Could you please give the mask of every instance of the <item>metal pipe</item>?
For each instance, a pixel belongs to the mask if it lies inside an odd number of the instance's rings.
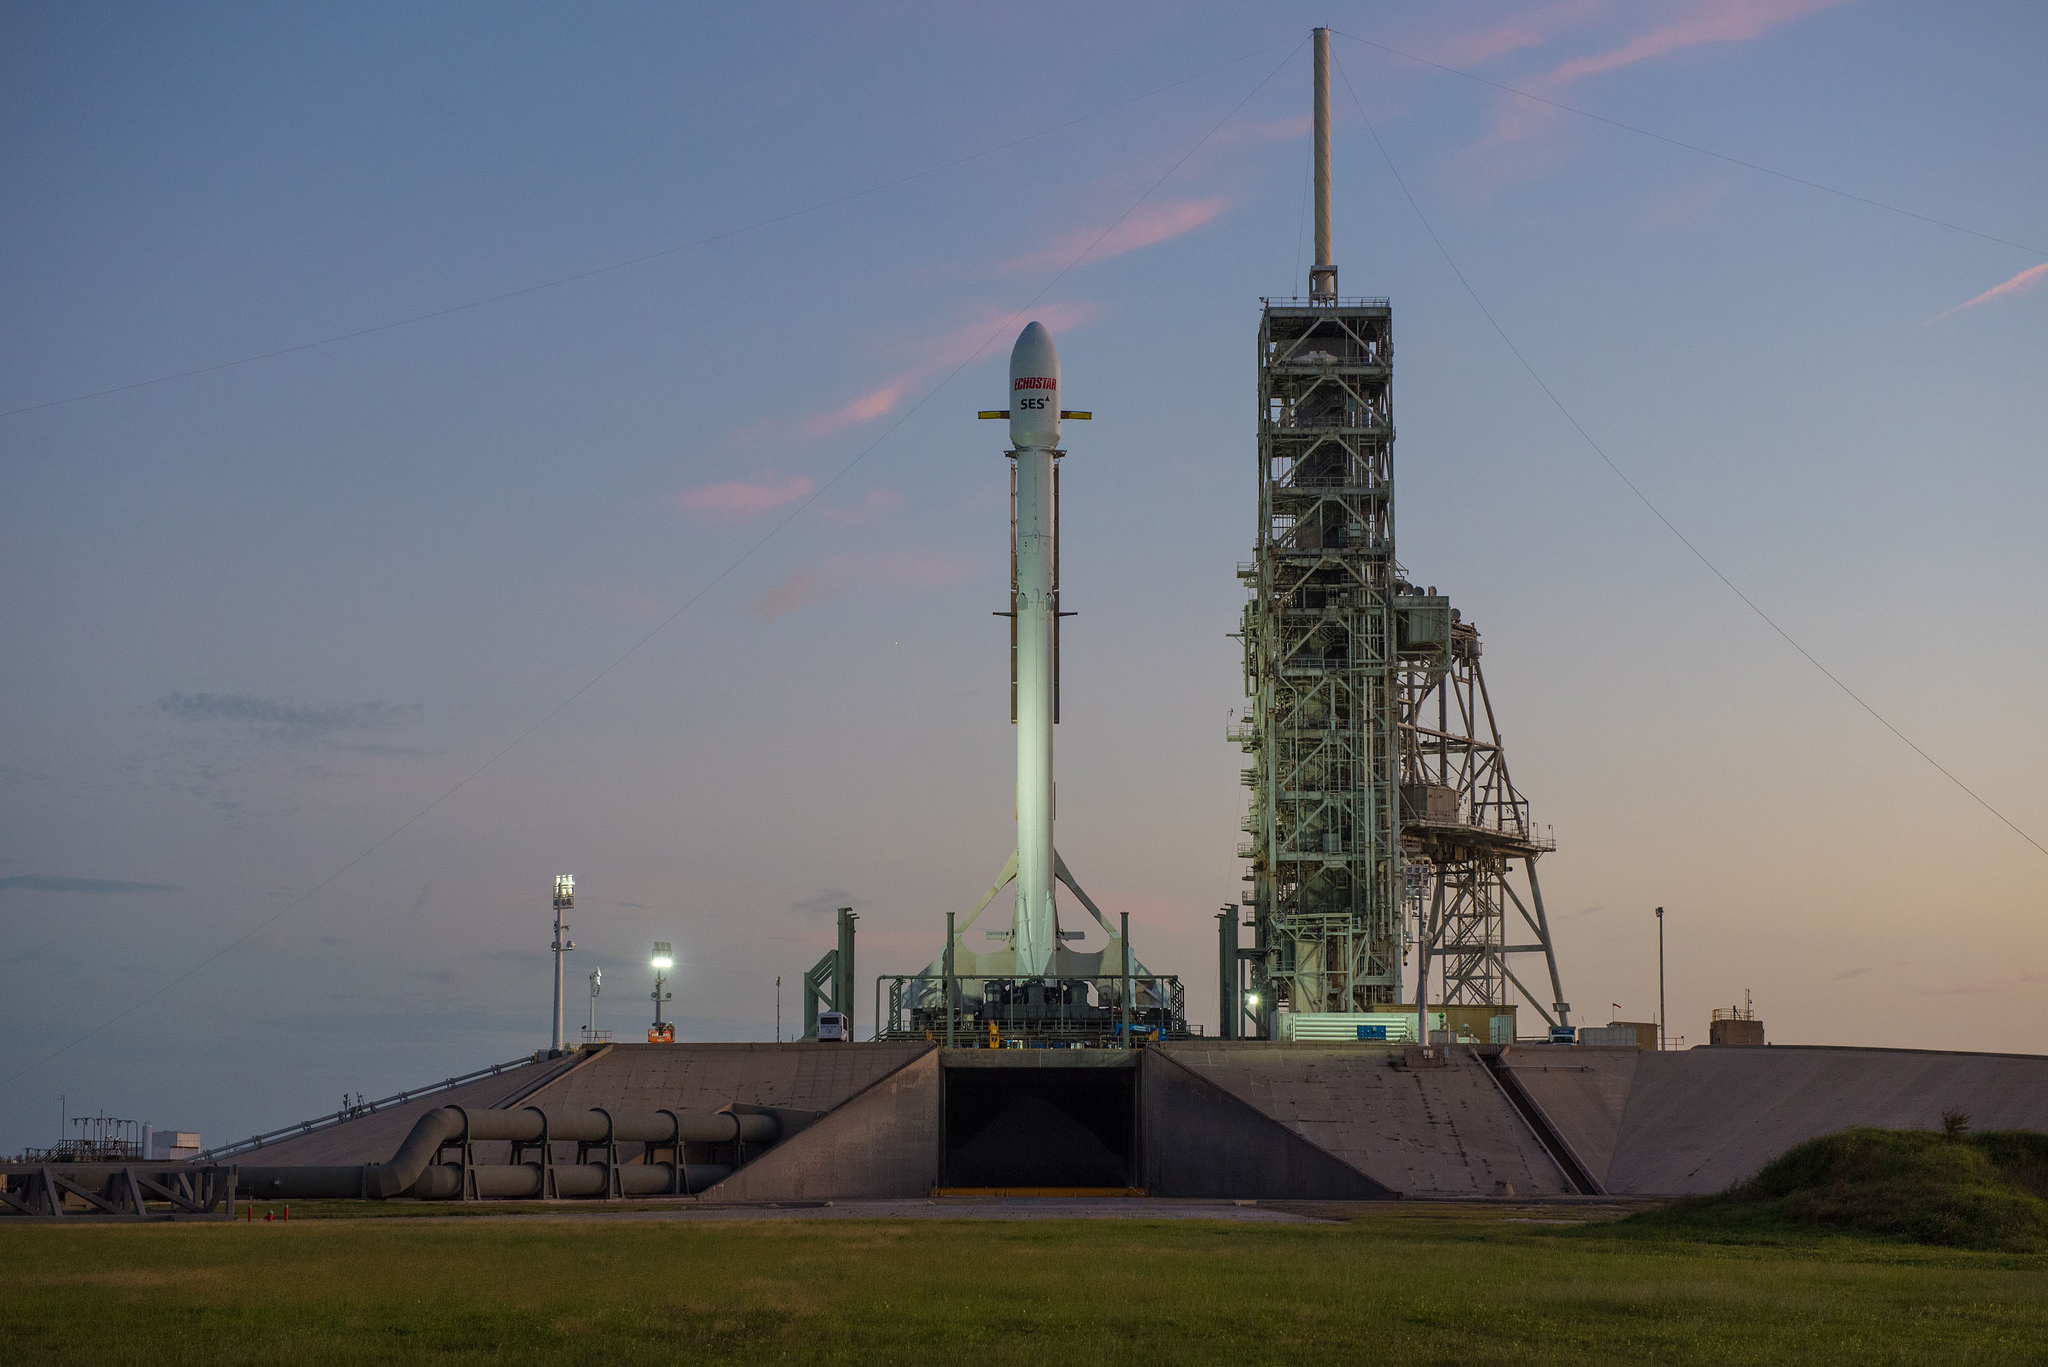
[[[955,1025],[957,1012],[954,995],[954,973],[955,913],[949,911],[946,915],[947,924],[943,974],[944,978],[943,988],[946,1011],[945,1047],[949,1049],[956,1047]]]
[[[1236,908],[1226,907],[1218,912],[1219,934],[1219,1038],[1227,1040],[1235,1038],[1237,1019],[1238,929]]]
[[[694,1143],[771,1144],[780,1136],[780,1123],[772,1114],[709,1113],[665,1111],[614,1114],[602,1109],[551,1115],[536,1107],[497,1110],[439,1107],[422,1116],[388,1164],[364,1166],[242,1169],[242,1185],[256,1195],[297,1196],[364,1196],[380,1199],[423,1194],[415,1189],[446,1145],[458,1142],[548,1142],[677,1144]],[[271,1184],[259,1193],[254,1182]]]
[[[255,1199],[349,1199],[379,1195],[374,1185],[383,1168],[348,1166],[241,1167],[237,1169],[236,1184],[248,1197]]]
[[[475,1165],[469,1170],[478,1198],[531,1199],[542,1197],[548,1176],[540,1163],[505,1165]],[[557,1166],[552,1169],[555,1197],[602,1197],[610,1187],[611,1171],[605,1163]],[[670,1163],[620,1165],[617,1172],[618,1190],[625,1196],[666,1194],[676,1190],[676,1170]],[[463,1196],[461,1167],[450,1164],[436,1164],[425,1171],[411,1194],[419,1200],[454,1200]],[[691,1164],[683,1168],[683,1191],[698,1193],[731,1174],[729,1165]]]
[[[1129,912],[1122,912],[1120,916],[1120,930],[1122,974],[1121,1003],[1123,1048],[1131,1048],[1132,958],[1128,935]]]

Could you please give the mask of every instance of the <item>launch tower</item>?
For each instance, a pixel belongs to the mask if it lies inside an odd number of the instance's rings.
[[[1442,595],[1408,584],[1395,553],[1391,306],[1386,298],[1340,298],[1330,236],[1328,30],[1315,32],[1315,255],[1308,298],[1265,299],[1258,334],[1258,531],[1254,559],[1238,570],[1250,593],[1241,624],[1248,712],[1229,734],[1252,760],[1241,776],[1251,792],[1245,827],[1254,946],[1243,952],[1223,1031],[1235,1036],[1246,1018],[1261,1037],[1380,1037],[1341,1017],[1419,1009],[1412,985],[1440,970],[1428,1006],[1492,1009],[1510,1019],[1511,987],[1552,1024],[1569,1023],[1534,867],[1551,842],[1538,838],[1509,775],[1480,666],[1479,634]],[[1548,997],[1528,990],[1509,957],[1541,953],[1549,973]],[[1530,933],[1510,944],[1509,907]],[[1510,882],[1518,864],[1527,898]]]

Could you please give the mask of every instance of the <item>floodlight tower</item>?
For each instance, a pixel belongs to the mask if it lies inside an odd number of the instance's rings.
[[[655,983],[651,998],[655,1005],[655,1019],[648,1035],[649,1043],[674,1043],[674,1025],[664,1020],[664,1005],[672,999],[672,993],[666,991],[667,972],[674,966],[671,942],[655,942],[650,962],[655,972]]]
[[[551,1052],[560,1053],[564,1047],[564,970],[563,955],[575,948],[573,940],[565,938],[569,925],[564,915],[574,907],[574,879],[572,875],[557,875],[554,880],[554,938],[551,946],[554,960],[553,1006]]]

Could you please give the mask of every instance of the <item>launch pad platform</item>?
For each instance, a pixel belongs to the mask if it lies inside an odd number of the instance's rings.
[[[385,1164],[436,1108],[477,1116],[532,1108],[550,1115],[747,1112],[776,1116],[780,1135],[692,1195],[705,1203],[914,1199],[948,1191],[1132,1192],[1158,1197],[1298,1200],[1555,1198],[1673,1196],[1723,1190],[1800,1141],[1849,1126],[1937,1128],[1945,1111],[1966,1111],[1974,1129],[2048,1129],[2048,1056],[1789,1046],[1649,1050],[1583,1045],[1405,1045],[1194,1040],[1130,1048],[947,1048],[920,1040],[862,1043],[611,1044],[585,1048],[301,1134],[207,1153],[203,1165],[300,1172],[318,1165]],[[487,1140],[479,1129],[466,1164],[532,1164],[537,1147]],[[566,1140],[538,1146],[541,1164],[584,1162]]]

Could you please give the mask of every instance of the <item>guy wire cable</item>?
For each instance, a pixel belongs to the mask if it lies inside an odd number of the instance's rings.
[[[1791,635],[1742,590],[1673,523],[1604,450],[1550,388],[1486,306],[1425,215],[1394,164],[1339,61],[1334,63],[1382,158],[1422,226],[1470,298],[1517,361],[1561,415],[1637,500],[1741,602],[1857,705],[1949,781],[2040,853],[2048,856],[2048,848],[2016,824],[1889,721]]]

